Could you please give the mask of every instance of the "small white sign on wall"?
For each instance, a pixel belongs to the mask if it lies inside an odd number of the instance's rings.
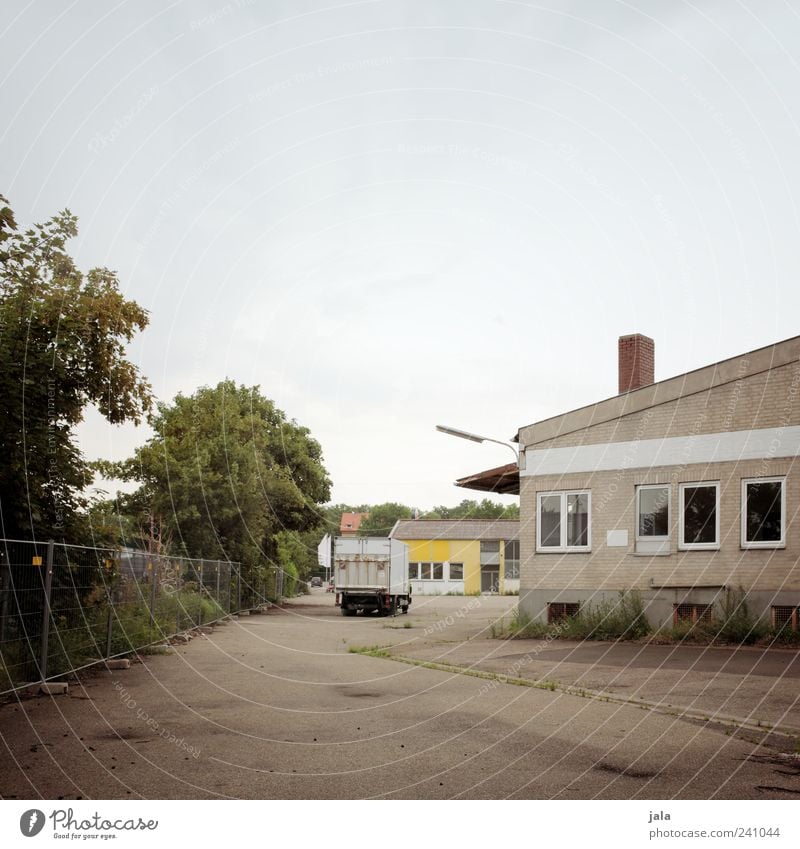
[[[628,533],[627,529],[607,530],[607,547],[628,547]]]

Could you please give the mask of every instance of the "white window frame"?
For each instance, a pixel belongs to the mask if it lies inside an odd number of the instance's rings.
[[[463,582],[464,578],[464,565],[463,561],[455,561],[451,564],[448,560],[447,567],[447,581]],[[453,577],[450,572],[452,565],[456,565],[461,567],[462,573],[461,577]]]
[[[537,493],[536,534],[536,553],[591,553],[591,534],[592,526],[591,503],[591,490],[570,490],[568,491],[546,491]],[[567,538],[567,500],[569,495],[586,495],[588,500],[587,509],[587,546],[568,546],[566,542]],[[541,498],[549,496],[560,496],[560,546],[541,546]]]
[[[786,547],[786,476],[773,476],[772,477],[744,478],[741,482],[741,549],[780,549]],[[757,484],[760,483],[781,483],[781,539],[777,541],[750,541],[746,540],[747,518],[747,501],[746,496],[748,484]]]
[[[679,484],[679,530],[678,549],[686,551],[703,550],[720,550],[720,516],[721,510],[720,481],[697,481],[695,482],[683,482]],[[686,488],[714,487],[716,495],[715,524],[715,543],[684,543],[684,522],[685,512],[684,493]]]
[[[671,486],[668,484],[643,484],[636,486],[635,501],[635,540],[638,542],[646,542],[648,541],[661,542],[670,540],[671,520]],[[640,506],[639,495],[641,491],[652,489],[666,489],[668,493],[667,507],[668,507],[667,518],[668,531],[666,535],[657,535],[641,536],[639,531],[640,527]]]

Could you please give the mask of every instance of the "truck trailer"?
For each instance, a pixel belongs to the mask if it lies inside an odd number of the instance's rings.
[[[343,616],[356,616],[359,610],[365,613],[376,613],[381,616],[396,615],[398,611],[406,615],[411,602],[407,544],[388,538],[351,538],[339,537],[334,542],[332,567],[335,595],[335,604],[340,607]]]

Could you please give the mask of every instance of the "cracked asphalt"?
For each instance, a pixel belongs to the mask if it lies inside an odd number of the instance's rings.
[[[678,798],[789,799],[800,793],[800,758],[795,754],[800,666],[796,653],[684,647],[490,640],[490,624],[513,608],[516,598],[416,597],[409,616],[341,618],[329,594],[318,591],[263,615],[244,616],[165,654],[145,656],[126,671],[95,670],[82,675],[66,696],[18,696],[0,707],[0,796],[7,799],[406,798],[665,799]],[[406,662],[349,651],[376,646]],[[745,731],[715,719],[725,716],[748,721]],[[539,686],[501,683],[504,674]],[[449,664],[447,672],[424,666],[430,662]]]

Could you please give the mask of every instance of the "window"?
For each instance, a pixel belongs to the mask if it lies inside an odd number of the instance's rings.
[[[798,620],[800,617],[800,608],[791,606],[772,606],[772,622],[776,630],[786,630],[797,631],[799,628]]]
[[[481,565],[499,566],[500,562],[500,558],[501,544],[500,540],[480,540],[480,561]]]
[[[544,552],[590,550],[590,492],[538,493],[537,551]]]
[[[695,623],[702,620],[707,621],[711,620],[713,616],[713,605],[684,603],[674,605],[673,612],[673,621],[675,625],[681,622],[688,622]]]
[[[655,485],[642,485],[637,488],[637,539],[660,539],[669,538],[669,513],[670,491],[669,486]]]
[[[580,603],[566,603],[560,602],[558,603],[552,602],[547,604],[547,615],[548,623],[550,624],[559,622],[567,618],[575,616],[579,613],[580,607]]]
[[[519,540],[511,540],[505,542],[504,555],[505,561],[504,578],[514,580],[519,579],[520,559],[520,547]]]
[[[463,563],[450,563],[449,570],[449,574],[450,580],[463,580]]]
[[[443,580],[444,564],[440,563],[421,562],[419,563],[409,563],[409,572],[411,580]]]
[[[785,546],[785,478],[760,478],[742,480],[741,543],[743,548],[776,548]]]
[[[686,550],[719,549],[719,482],[702,483],[686,483],[680,485],[680,530],[679,547]]]

